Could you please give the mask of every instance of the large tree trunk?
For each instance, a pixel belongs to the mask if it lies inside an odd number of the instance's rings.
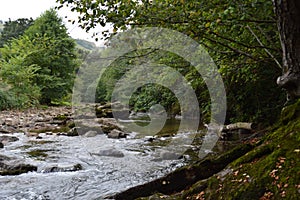
[[[283,51],[283,76],[278,77],[277,81],[278,85],[287,90],[288,95],[292,98],[300,98],[300,0],[273,0],[276,14],[277,14],[278,23],[278,27],[280,35],[281,43]]]

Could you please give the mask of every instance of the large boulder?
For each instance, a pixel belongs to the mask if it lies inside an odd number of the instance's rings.
[[[94,119],[79,119],[75,120],[75,128],[78,134],[79,135],[83,135],[88,132],[90,131],[94,131],[98,133],[96,134],[102,134],[103,132],[101,124],[100,124]]]

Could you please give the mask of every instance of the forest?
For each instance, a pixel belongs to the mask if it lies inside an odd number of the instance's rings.
[[[239,145],[221,155],[200,159],[161,178],[110,196],[115,199],[256,199],[264,200],[273,199],[297,199],[300,191],[299,157],[300,125],[300,37],[300,3],[296,0],[247,0],[243,1],[215,0],[208,1],[180,0],[145,0],[135,1],[119,0],[111,1],[89,0],[82,1],[72,0],[55,0],[60,6],[48,10],[36,19],[20,19],[0,23],[0,110],[22,110],[55,106],[70,106],[78,99],[87,104],[107,105],[112,102],[119,80],[127,81],[119,90],[126,91],[132,89],[136,79],[143,79],[148,70],[136,70],[136,66],[143,65],[149,61],[160,66],[168,66],[171,70],[160,73],[159,69],[153,73],[157,79],[168,82],[169,87],[149,82],[139,87],[131,94],[128,107],[131,113],[146,113],[159,103],[165,110],[168,118],[174,119],[185,112],[181,101],[187,101],[191,97],[182,86],[178,87],[184,100],[178,99],[172,87],[178,85],[179,79],[172,77],[173,70],[179,72],[180,76],[191,86],[198,103],[194,106],[199,107],[200,124],[209,124],[213,119],[213,102],[206,78],[200,75],[194,65],[183,57],[173,52],[161,49],[143,47],[153,45],[157,42],[147,43],[145,38],[130,43],[130,37],[118,38],[118,34],[138,28],[155,27],[177,31],[201,45],[212,59],[223,82],[226,95],[226,111],[225,124],[233,124],[241,122],[255,124],[255,130],[251,130],[253,135]],[[88,32],[92,32],[100,26],[102,31],[93,33],[95,41],[104,40],[107,47],[97,48],[91,43],[71,38],[68,34],[66,27],[56,12],[63,7],[79,14],[77,19],[70,18],[69,23],[78,23],[80,27]],[[111,47],[119,49],[114,42],[120,40],[127,42],[133,50],[113,60],[107,68],[101,72],[101,77],[96,77],[99,70],[99,58],[108,58],[114,54],[107,49]],[[163,47],[166,43],[157,35],[153,35]],[[129,71],[131,77],[125,77]],[[91,98],[89,91],[94,91]],[[209,175],[201,173],[206,170]]]
[[[115,10],[110,9],[97,18],[92,15],[87,15],[86,23],[82,23],[88,31],[96,23],[105,23],[92,20],[105,18],[106,23],[114,23],[114,30],[104,30],[101,36],[107,39],[119,31],[124,30],[127,25],[133,26],[154,25],[179,31],[187,35],[205,47],[216,64],[224,82],[227,96],[227,123],[232,123],[240,121],[262,122],[266,125],[272,124],[277,118],[281,109],[286,101],[285,92],[277,86],[276,79],[282,74],[282,52],[277,24],[272,2],[268,1],[257,1],[240,4],[233,2],[222,3],[218,1],[207,4],[202,3],[174,1],[170,7],[168,0],[154,5],[136,6],[133,2]],[[22,108],[44,104],[48,105],[65,101],[70,97],[76,70],[80,65],[80,56],[84,58],[84,53],[76,52],[75,43],[67,34],[66,29],[53,10],[46,13],[34,22],[30,19],[22,19],[5,23],[1,38],[1,71],[2,83],[0,108]],[[145,54],[156,63],[164,64],[173,68],[180,72],[192,86],[196,93],[204,120],[209,118],[210,112],[210,100],[205,81],[193,70],[191,65],[181,58],[169,52],[152,52],[132,52],[130,58],[120,59],[113,64],[103,75],[97,87],[96,102],[106,102],[110,100],[114,85],[136,61],[139,56]],[[145,111],[158,102],[165,107],[170,115],[180,114],[180,109],[175,97],[168,89],[158,85],[149,84],[140,88],[131,98],[130,106],[137,111]],[[133,7],[140,13],[132,19],[124,21],[132,11]],[[95,5],[91,4],[87,9],[92,9]],[[73,9],[81,9],[79,5]],[[114,6],[108,3],[107,7]]]

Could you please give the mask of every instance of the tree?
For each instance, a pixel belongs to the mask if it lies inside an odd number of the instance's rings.
[[[300,98],[300,36],[300,4],[299,0],[288,0],[284,1],[278,0],[273,0],[275,9],[278,19],[278,27],[280,34],[281,44],[283,52],[283,76],[278,77],[277,81],[278,85],[286,89],[288,94],[292,98]]]
[[[64,97],[71,92],[76,67],[78,63],[75,51],[75,41],[67,34],[67,30],[62,21],[58,16],[55,10],[51,9],[40,16],[25,32],[23,36],[12,40],[2,48],[0,48],[1,57],[0,68],[0,77],[4,82],[12,88],[11,92],[15,94],[22,95],[28,97],[27,101],[29,105],[33,105],[38,102],[44,104],[49,104],[53,101],[59,101]],[[30,103],[32,99],[36,103]],[[22,105],[18,107],[23,107]]]
[[[4,47],[2,46],[9,41],[9,40],[17,38],[24,33],[24,32],[27,28],[33,24],[33,19],[31,18],[29,19],[25,18],[21,18],[13,21],[10,19],[4,23],[4,27],[1,33],[0,40],[0,47]]]
[[[54,9],[50,9],[44,13],[38,18],[35,20],[34,24],[25,31],[25,35],[29,37],[40,49],[32,53],[31,57],[27,61],[27,65],[36,64],[41,68],[36,72],[40,75],[36,82],[41,89],[42,96],[40,101],[43,103],[50,104],[52,100],[59,100],[67,94],[71,92],[71,90],[75,73],[75,69],[78,64],[77,61],[75,42],[67,33],[67,29],[63,23],[62,20]]]
[[[32,52],[36,52],[39,47],[35,46],[32,42],[28,37],[21,36],[17,39],[13,39],[10,44],[11,45],[6,45],[2,48],[0,48],[0,53],[2,54],[2,58],[0,60],[0,79],[2,98],[4,98],[0,104],[0,109],[15,108],[24,108],[37,105],[39,103],[40,95],[40,89],[35,82],[37,78],[38,74],[35,73],[41,68],[35,64],[27,64],[27,59],[31,56]]]

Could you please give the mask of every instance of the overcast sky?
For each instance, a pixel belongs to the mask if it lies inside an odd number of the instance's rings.
[[[0,20],[7,21],[10,17],[13,21],[19,18],[28,18],[32,17],[34,19],[38,17],[44,12],[52,7],[56,6],[55,0],[0,0]],[[76,39],[78,38],[83,39],[89,40],[90,41],[94,41],[89,34],[85,33],[86,32],[79,28],[77,24],[73,25],[70,23],[68,23],[64,16],[74,17],[74,14],[67,9],[66,8],[64,9],[59,11],[58,14],[63,18],[71,36]]]

